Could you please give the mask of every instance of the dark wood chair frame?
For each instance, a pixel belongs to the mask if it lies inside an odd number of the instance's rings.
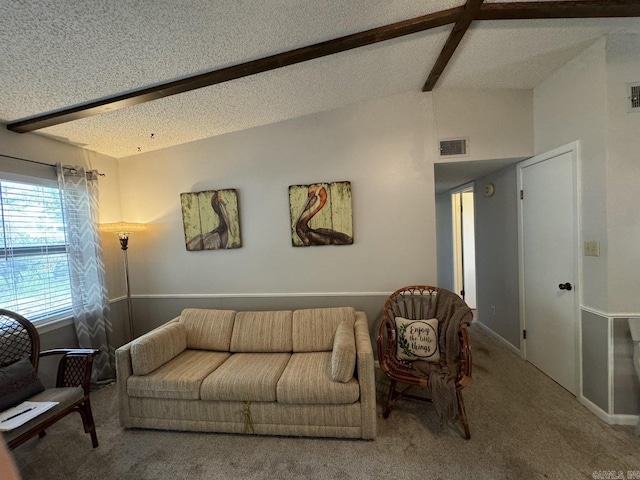
[[[429,302],[434,301],[434,294],[442,289],[434,286],[422,285],[415,285],[401,288],[392,293],[385,302],[383,309],[383,317],[378,330],[377,342],[378,358],[381,369],[390,380],[390,386],[383,414],[384,418],[388,418],[394,404],[403,398],[430,402],[431,400],[422,396],[410,395],[409,391],[414,387],[424,388],[428,386],[428,378],[419,374],[413,367],[411,362],[399,360],[396,355],[397,349],[395,317],[398,316],[414,320],[426,318]],[[461,391],[471,382],[472,366],[471,346],[468,331],[465,325],[461,325],[458,335],[460,346],[460,371],[455,382],[458,416],[464,432],[464,439],[470,439],[470,430]],[[397,390],[397,383],[407,384],[402,390]],[[470,311],[468,319],[470,323],[472,315]]]
[[[53,415],[38,422],[38,417],[31,420],[33,426],[23,433],[7,442],[8,448],[12,450],[37,434],[41,438],[46,435],[46,429],[72,412],[78,412],[81,416],[85,433],[90,433],[93,449],[99,445],[89,397],[91,375],[93,360],[99,350],[78,348],[70,349],[62,348],[52,349],[40,352],[40,341],[38,332],[35,326],[23,316],[11,311],[0,309],[0,326],[5,326],[5,329],[0,330],[0,336],[6,331],[6,326],[12,322],[18,323],[28,334],[28,341],[23,337],[19,345],[11,348],[11,352],[5,352],[1,361],[0,368],[9,365],[29,355],[29,357],[35,371],[37,372],[40,357],[61,355],[58,365],[56,384],[56,388],[82,386],[85,396]]]

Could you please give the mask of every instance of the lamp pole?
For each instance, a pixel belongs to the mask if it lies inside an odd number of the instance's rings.
[[[130,289],[129,277],[128,258],[128,245],[129,233],[125,232],[119,232],[118,235],[120,242],[121,248],[123,252],[124,259],[125,275],[125,284],[127,300],[128,316],[129,330],[130,336],[130,340],[134,340],[134,332],[133,317],[131,296]]]
[[[106,232],[117,233],[124,258],[125,282],[129,328],[130,340],[135,339],[134,324],[130,287],[128,260],[128,242],[130,233],[145,230],[145,224],[139,223],[119,222],[117,223],[106,223],[100,225],[100,230]]]

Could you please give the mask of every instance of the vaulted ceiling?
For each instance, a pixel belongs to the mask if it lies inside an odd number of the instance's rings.
[[[0,0],[0,121],[14,131],[30,130],[118,158],[340,107],[373,98],[404,92],[448,88],[498,88],[531,89],[601,36],[612,33],[640,33],[640,0],[598,1],[594,0],[519,2],[465,0],[220,0],[157,0],[30,1]],[[590,18],[547,18],[574,15]]]

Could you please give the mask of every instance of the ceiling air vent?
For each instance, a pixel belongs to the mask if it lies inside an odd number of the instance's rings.
[[[627,112],[640,112],[640,81],[635,83],[631,83],[627,84],[628,92],[628,99]]]
[[[463,156],[468,156],[468,145],[469,141],[466,137],[457,139],[441,140],[439,144],[440,157]]]

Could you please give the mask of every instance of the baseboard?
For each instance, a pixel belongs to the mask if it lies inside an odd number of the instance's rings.
[[[480,327],[483,331],[491,336],[505,346],[510,350],[521,358],[522,358],[522,352],[516,347],[509,342],[490,328],[478,320],[475,320],[471,323]]]
[[[624,425],[633,426],[637,425],[640,419],[640,415],[618,414],[610,414],[606,412],[600,407],[581,395],[577,397],[579,402],[595,415],[607,424],[614,425]]]

